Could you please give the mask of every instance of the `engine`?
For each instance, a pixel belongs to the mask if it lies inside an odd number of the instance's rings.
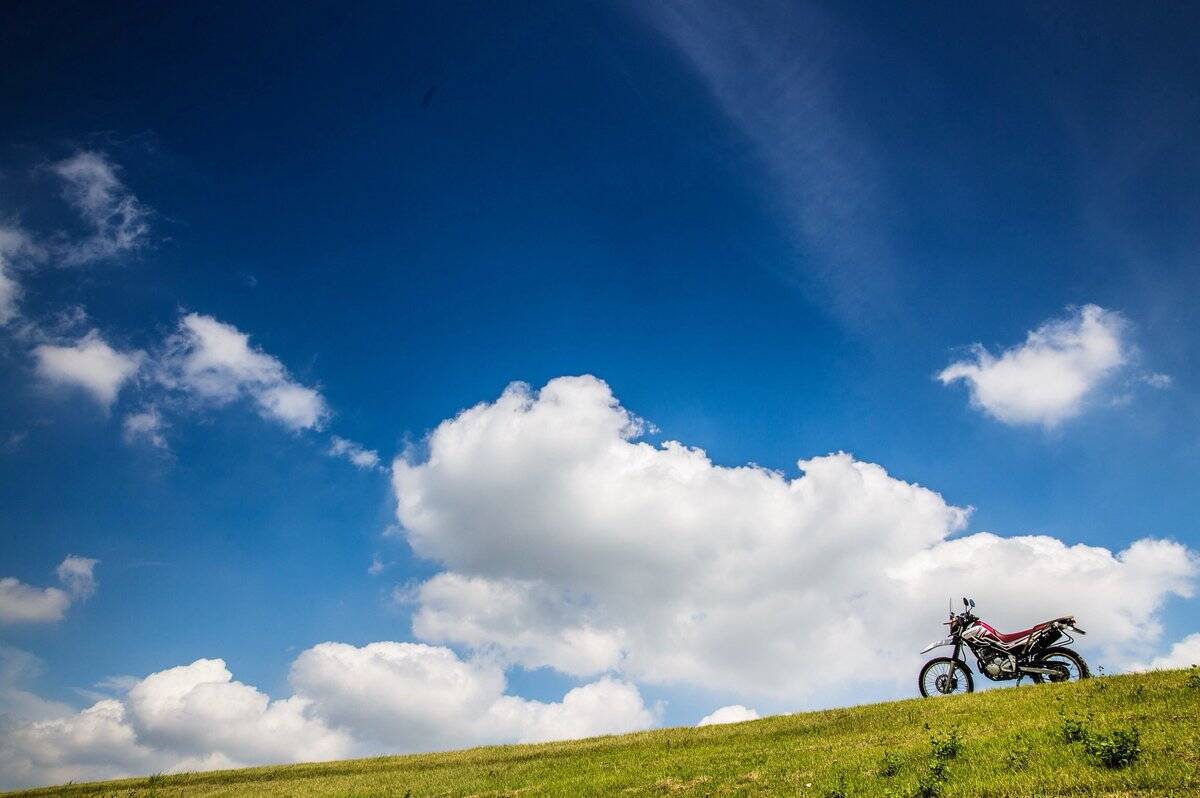
[[[1017,670],[1017,660],[1015,655],[993,648],[980,653],[978,664],[981,670],[990,678],[994,680],[1000,680],[1014,678],[1018,675]]]

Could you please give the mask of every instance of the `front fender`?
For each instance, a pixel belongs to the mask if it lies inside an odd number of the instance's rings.
[[[931,644],[925,648],[919,653],[924,654],[936,648],[944,646],[952,646],[955,642],[953,637],[947,637]]]

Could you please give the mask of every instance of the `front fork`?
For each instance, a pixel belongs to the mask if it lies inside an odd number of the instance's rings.
[[[957,665],[961,660],[961,652],[963,645],[961,638],[956,639],[952,655],[952,664],[950,676],[952,692],[957,686]]]

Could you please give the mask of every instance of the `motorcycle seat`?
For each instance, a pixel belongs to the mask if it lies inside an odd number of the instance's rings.
[[[1011,633],[1004,633],[993,629],[993,632],[998,639],[1005,643],[1010,643],[1018,641],[1047,626],[1050,622],[1046,622],[1022,631]]]
[[[1003,643],[1010,644],[1021,640],[1033,633],[1056,623],[1061,623],[1074,624],[1074,616],[1062,616],[1039,624],[1022,631],[1011,633],[1003,633],[990,626],[987,627],[995,637]]]

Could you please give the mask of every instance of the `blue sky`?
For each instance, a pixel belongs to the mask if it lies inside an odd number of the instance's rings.
[[[910,694],[916,650],[935,635],[947,594],[966,588],[996,620],[1019,625],[1058,610],[1097,617],[1087,653],[1116,669],[1189,654],[1195,639],[1197,408],[1200,79],[1193,10],[1078,6],[1061,11],[784,4],[667,3],[657,7],[591,2],[460,9],[422,6],[105,9],[58,3],[14,8],[0,40],[6,63],[0,88],[0,254],[11,290],[0,330],[0,574],[9,584],[1,729],[17,783],[284,758],[199,737],[181,748],[141,708],[148,675],[183,666],[190,684],[246,685],[319,727],[310,758],[692,723],[724,704],[771,712]],[[73,724],[97,700],[125,708],[143,748],[98,767],[80,751],[39,759],[29,724]],[[403,730],[443,715],[420,702],[443,691],[444,666],[486,686],[416,741]],[[343,691],[371,682],[412,699],[384,720],[353,711]],[[841,644],[877,674],[830,682],[811,657]],[[714,655],[727,623],[753,630],[739,645],[793,675]],[[596,719],[563,696],[589,688],[626,714]],[[333,435],[380,457],[372,468],[329,454]],[[54,572],[69,555],[96,561],[83,583]],[[388,682],[414,660],[432,681]],[[646,619],[621,604],[632,596],[664,608]],[[800,612],[792,644],[773,624]],[[741,579],[759,586],[743,617]],[[699,465],[663,442],[703,449]],[[1118,598],[1104,609],[1085,586]],[[526,702],[498,721],[505,699]]]

